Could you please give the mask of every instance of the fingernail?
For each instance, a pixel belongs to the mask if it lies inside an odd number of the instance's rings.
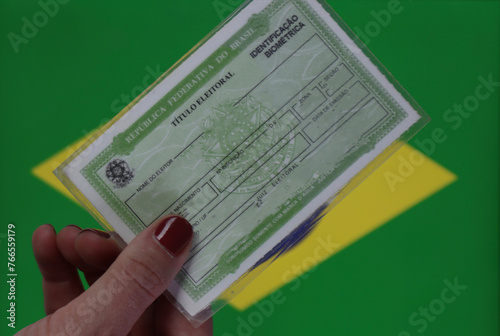
[[[68,227],[72,227],[76,228],[80,230],[82,230],[82,228],[76,225],[72,224],[66,226]]]
[[[85,232],[90,232],[99,236],[103,238],[108,239],[110,238],[110,234],[104,231],[88,228],[83,230],[78,234],[83,234]]]
[[[158,226],[154,233],[154,237],[173,258],[179,255],[189,243],[192,237],[193,233],[192,227],[186,219],[178,216],[170,216],[172,217],[165,218]]]
[[[51,227],[54,232],[54,233],[58,233],[57,232],[52,224],[46,223],[47,224],[43,224],[48,226]]]

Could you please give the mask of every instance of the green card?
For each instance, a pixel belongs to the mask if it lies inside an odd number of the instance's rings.
[[[96,137],[59,169],[58,176],[103,225],[110,225],[127,242],[160,217],[169,214],[178,214],[187,218],[193,226],[195,235],[189,258],[169,290],[187,313],[193,317],[207,307],[281,241],[352,183],[354,177],[364,176],[383,158],[424,125],[428,118],[403,96],[399,87],[372,59],[368,52],[357,45],[326,6],[314,0],[265,0],[245,3],[235,16],[214,32],[176,66],[165,74]]]

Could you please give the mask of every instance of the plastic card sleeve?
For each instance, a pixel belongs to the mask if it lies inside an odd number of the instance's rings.
[[[194,325],[200,325],[233,297],[276,257],[283,253],[311,230],[322,215],[338,202],[429,121],[428,116],[367,49],[326,3],[313,0],[264,0],[246,2],[128,106],[55,171],[56,175],[104,228],[115,232],[127,243],[145,228],[166,214],[177,214],[189,219],[195,233],[189,257],[179,274],[169,287],[167,295]]]

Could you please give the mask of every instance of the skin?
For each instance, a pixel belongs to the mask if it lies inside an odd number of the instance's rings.
[[[43,288],[46,317],[21,330],[17,335],[139,335],[143,336],[156,335],[196,336],[213,335],[212,319],[195,329],[178,310],[162,295],[185,261],[189,250],[189,245],[177,256],[173,257],[163,249],[154,236],[154,232],[161,219],[140,233],[123,251],[114,240],[105,237],[95,230],[83,230],[76,226],[67,226],[57,233],[49,223],[36,228],[32,240],[34,255],[43,278]],[[90,287],[85,291],[77,271],[82,271]]]

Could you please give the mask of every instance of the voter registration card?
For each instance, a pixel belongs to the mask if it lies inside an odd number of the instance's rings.
[[[188,315],[195,316],[205,309],[270,251],[320,208],[329,203],[367,166],[400,142],[405,141],[426,123],[427,117],[403,92],[367,51],[355,42],[329,6],[315,0],[261,0],[245,2],[233,17],[218,28],[118,116],[57,171],[60,178],[102,225],[113,228],[127,243],[161,216],[177,214],[189,219],[195,233],[189,257],[169,290]]]

